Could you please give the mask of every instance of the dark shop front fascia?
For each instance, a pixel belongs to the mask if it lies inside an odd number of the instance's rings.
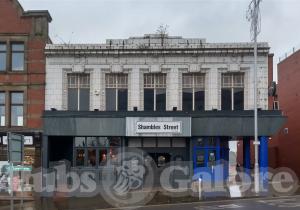
[[[250,161],[248,155],[251,149],[247,147],[253,134],[253,111],[213,111],[187,112],[176,111],[162,112],[145,112],[141,111],[123,112],[105,112],[97,111],[83,112],[61,111],[44,111],[43,155],[42,162],[44,167],[50,167],[56,162],[62,160],[68,160],[73,168],[84,170],[100,169],[105,166],[107,162],[119,164],[118,154],[126,148],[138,148],[153,159],[158,168],[172,161],[189,161],[193,172],[208,171],[217,164],[224,163],[223,174],[224,178],[228,177],[229,141],[236,137],[243,140],[249,152],[244,150],[244,155],[246,166]],[[260,152],[265,155],[260,158],[267,165],[268,145],[268,137],[276,133],[287,119],[278,111],[259,111],[259,133],[261,144]],[[219,173],[216,169],[214,173]]]

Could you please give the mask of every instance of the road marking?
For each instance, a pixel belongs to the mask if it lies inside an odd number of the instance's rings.
[[[195,207],[195,209],[202,210],[211,210],[226,209],[239,209],[244,207],[239,205],[233,204],[227,204],[229,205],[225,205],[209,206],[201,206]]]
[[[296,208],[300,207],[300,200],[298,200],[295,198],[290,198],[280,199],[281,198],[274,200],[275,199],[271,200],[272,199],[265,200],[261,200],[256,202],[261,203],[262,203],[266,205],[273,206],[279,208]]]

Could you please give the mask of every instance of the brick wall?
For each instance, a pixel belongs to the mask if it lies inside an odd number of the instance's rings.
[[[299,109],[300,105],[300,88],[299,84],[300,78],[300,50],[299,50],[278,64],[278,96],[280,107],[283,112],[288,118],[287,122],[284,126],[280,131],[278,135],[274,137],[274,141],[277,141],[278,149],[278,166],[283,167],[288,167],[294,170],[300,178],[300,171],[299,164],[300,158],[299,154],[300,148],[300,123],[299,125],[300,115]],[[288,133],[284,132],[284,128],[288,128]]]
[[[42,130],[42,121],[41,116],[44,109],[45,91],[45,59],[44,50],[46,43],[50,42],[48,35],[48,24],[52,19],[47,11],[31,11],[25,12],[17,0],[0,0],[0,42],[6,43],[9,48],[11,42],[20,41],[24,42],[25,48],[25,70],[20,72],[12,72],[10,68],[8,67],[5,72],[0,72],[0,91],[5,91],[8,96],[10,91],[24,91],[24,126],[16,128],[10,127],[8,122],[6,127],[0,127],[0,131],[27,130],[25,129],[36,130]],[[9,110],[9,104],[5,107]]]

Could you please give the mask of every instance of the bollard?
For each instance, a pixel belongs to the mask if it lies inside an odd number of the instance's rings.
[[[199,195],[199,200],[203,199],[202,198],[202,189],[201,188],[202,184],[202,180],[200,177],[198,180],[198,189],[199,193],[198,191]]]

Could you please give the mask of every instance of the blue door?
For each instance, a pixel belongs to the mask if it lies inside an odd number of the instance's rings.
[[[193,159],[194,165],[194,174],[197,176],[196,174],[200,173],[203,180],[204,181],[208,181],[208,179],[212,179],[210,180],[214,181],[216,173],[216,169],[219,158],[220,160],[219,154],[219,150],[218,152],[216,148],[195,148],[194,151],[194,155]]]
[[[228,146],[223,148],[221,145],[221,140],[216,137],[213,141],[212,138],[203,138],[203,139],[200,145],[199,141],[194,144],[193,153],[193,159],[194,177],[195,179],[201,177],[203,181],[210,181],[214,182],[221,181],[225,180],[228,176],[228,164],[225,163],[229,154]]]

